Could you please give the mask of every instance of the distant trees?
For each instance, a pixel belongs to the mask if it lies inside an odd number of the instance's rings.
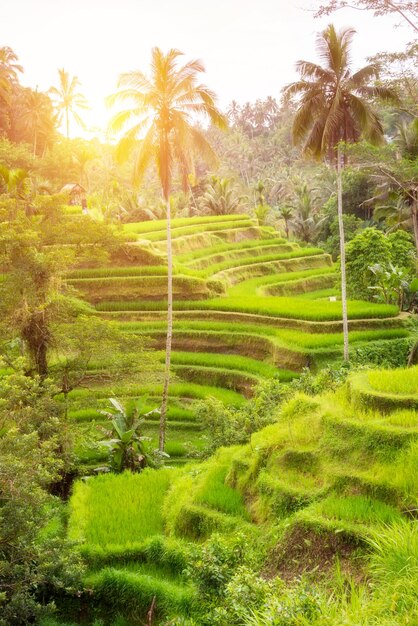
[[[71,116],[80,127],[84,127],[84,123],[78,112],[79,109],[88,109],[87,102],[83,94],[77,91],[80,86],[79,79],[75,76],[71,77],[63,68],[58,70],[59,76],[59,87],[51,87],[50,93],[54,100],[58,110],[61,114],[60,121],[64,118],[67,138],[69,140],[70,120]]]
[[[371,64],[352,74],[350,63],[350,47],[354,33],[354,29],[343,29],[339,34],[331,24],[318,36],[317,43],[318,51],[325,64],[321,65],[306,61],[298,61],[297,67],[302,79],[287,86],[284,91],[286,98],[300,97],[293,125],[293,136],[295,143],[303,143],[303,153],[315,158],[324,158],[337,169],[337,200],[340,236],[341,286],[343,316],[344,348],[344,358],[348,361],[348,323],[346,293],[345,251],[342,198],[342,184],[341,171],[347,160],[340,150],[340,142],[353,143],[364,137],[374,144],[384,142],[383,128],[379,119],[366,100],[377,97],[395,100],[395,94],[388,88],[369,85],[370,81],[378,76],[378,66]]]
[[[157,168],[167,215],[168,305],[165,372],[160,421],[159,449],[164,452],[165,442],[166,419],[170,372],[173,313],[172,274],[173,265],[171,241],[171,214],[170,197],[174,172],[179,171],[185,189],[189,186],[188,175],[194,171],[194,157],[198,152],[208,161],[214,163],[216,156],[204,134],[194,123],[194,116],[202,116],[222,128],[226,125],[225,119],[216,106],[214,93],[206,86],[198,82],[199,76],[205,69],[199,60],[190,61],[179,67],[178,60],[183,54],[178,50],[172,48],[166,55],[158,48],[153,48],[152,53],[151,73],[150,77],[138,70],[121,75],[118,86],[120,90],[108,100],[111,104],[128,103],[131,107],[116,114],[110,124],[110,130],[115,133],[126,131],[118,146],[118,155],[124,159],[135,148],[134,182],[138,185],[150,163],[154,162]]]

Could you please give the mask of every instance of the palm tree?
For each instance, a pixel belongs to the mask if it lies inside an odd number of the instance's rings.
[[[164,452],[168,393],[170,377],[172,327],[173,318],[171,220],[170,199],[173,176],[177,167],[185,187],[189,184],[188,175],[193,172],[193,156],[198,152],[210,162],[216,162],[215,154],[201,131],[192,124],[196,116],[203,116],[222,128],[226,126],[225,118],[216,107],[214,93],[198,82],[200,73],[205,71],[201,61],[193,60],[179,67],[178,60],[182,53],[176,49],[170,49],[166,55],[156,46],[152,51],[151,72],[149,77],[139,70],[120,75],[118,93],[108,99],[110,104],[117,102],[128,103],[129,107],[115,115],[110,124],[110,132],[126,131],[119,143],[117,153],[124,159],[134,148],[138,148],[138,140],[142,137],[136,155],[134,170],[134,183],[138,184],[142,180],[146,170],[153,160],[157,165],[167,217],[167,252],[168,274],[166,359],[160,420],[159,449]]]
[[[55,127],[56,120],[50,99],[46,94],[39,92],[36,87],[35,91],[29,89],[25,94],[24,107],[24,111],[22,116],[25,121],[27,128],[33,137],[33,155],[36,156],[38,149],[39,139],[44,138],[51,133],[51,129]]]
[[[87,102],[84,96],[76,91],[81,84],[76,76],[70,78],[69,74],[63,69],[58,69],[60,83],[59,87],[51,87],[50,93],[56,100],[56,105],[58,109],[65,118],[66,132],[67,139],[69,139],[69,126],[70,114],[79,126],[84,127],[84,124],[76,109],[87,109],[88,107]]]
[[[16,63],[18,57],[11,48],[6,46],[0,48],[0,99],[9,104],[9,99],[10,97],[12,84],[18,81],[17,72],[23,72],[23,68]]]
[[[317,237],[324,222],[325,218],[321,216],[318,207],[318,200],[305,181],[297,179],[293,181],[293,192],[290,198],[289,208],[293,210],[293,216],[289,221],[293,231],[298,238],[306,243],[314,241]]]
[[[341,285],[344,343],[344,359],[348,361],[348,325],[346,291],[345,250],[342,202],[342,182],[341,171],[346,162],[346,156],[341,154],[340,142],[353,143],[363,137],[373,144],[378,144],[384,141],[383,129],[380,120],[367,101],[370,97],[381,97],[395,102],[396,97],[392,89],[368,85],[370,81],[378,77],[378,67],[374,64],[368,65],[352,74],[350,63],[350,48],[355,31],[350,28],[342,29],[338,34],[333,25],[329,25],[317,38],[317,48],[324,65],[320,65],[306,61],[298,61],[296,66],[302,78],[284,88],[285,94],[288,98],[296,96],[300,98],[293,124],[293,137],[295,144],[304,142],[303,149],[304,153],[315,158],[324,158],[337,169],[337,197],[340,243]]]
[[[287,240],[289,240],[289,226],[291,223],[292,218],[294,213],[293,212],[293,207],[289,206],[282,206],[279,210],[279,217],[284,220],[285,226],[285,231]]]
[[[226,215],[235,213],[238,209],[242,201],[241,197],[237,195],[231,179],[227,178],[220,178],[216,176],[212,176],[210,182],[200,200],[200,205],[203,211],[209,214],[216,215]]]

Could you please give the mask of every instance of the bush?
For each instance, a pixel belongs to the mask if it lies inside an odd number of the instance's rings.
[[[401,338],[396,341],[371,341],[360,346],[351,348],[351,364],[355,367],[367,365],[374,365],[383,366],[389,368],[393,368],[406,366],[412,342],[411,338]]]

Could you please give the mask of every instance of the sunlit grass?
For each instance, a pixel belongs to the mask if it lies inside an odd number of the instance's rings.
[[[174,301],[174,310],[190,311],[195,310],[203,310],[233,312],[245,313],[311,321],[340,321],[342,316],[342,307],[341,302],[309,301],[309,306],[297,297],[267,297],[261,298],[252,296],[238,297],[233,296],[199,301]],[[399,311],[395,305],[377,304],[360,301],[348,301],[348,315],[350,319],[376,319],[396,316]],[[103,311],[141,311],[166,310],[166,301],[146,301],[139,301],[126,303],[115,301],[103,301],[96,309]]]
[[[244,214],[238,214],[236,215],[209,216],[180,218],[175,218],[171,220],[171,228],[174,229],[189,225],[214,224],[235,221],[247,220],[248,216]],[[136,233],[138,234],[147,233],[158,231],[166,231],[167,224],[167,220],[150,220],[147,221],[124,224],[124,231]]]
[[[367,373],[367,379],[372,388],[378,391],[402,395],[408,395],[418,393],[418,365],[407,369],[381,370],[371,371]]]
[[[166,469],[162,470],[145,470],[139,474],[132,474],[128,472],[118,475],[107,474],[91,478],[86,482],[76,482],[70,504],[69,537],[92,544],[107,545],[121,545],[139,540],[163,532],[162,507],[163,499],[173,477],[174,470]]]

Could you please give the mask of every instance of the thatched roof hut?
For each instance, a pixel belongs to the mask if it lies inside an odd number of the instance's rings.
[[[72,205],[80,206],[84,209],[87,209],[86,189],[77,183],[68,183],[62,187],[61,192],[69,195],[69,204]]]

